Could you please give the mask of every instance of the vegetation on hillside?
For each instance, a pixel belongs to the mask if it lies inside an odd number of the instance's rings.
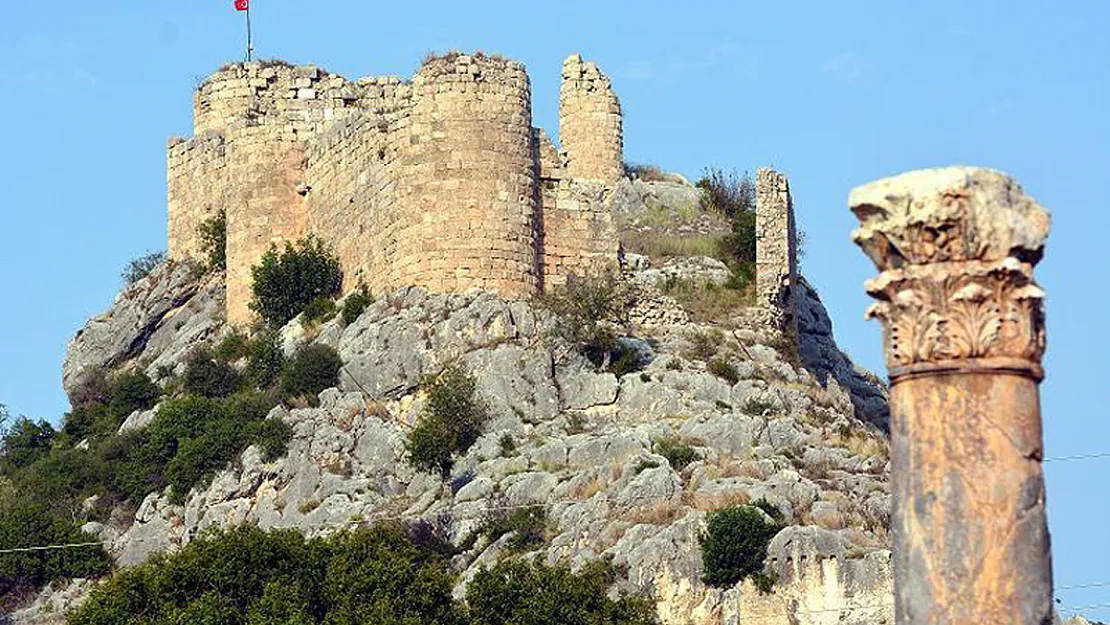
[[[427,403],[419,421],[410,433],[406,446],[409,462],[419,470],[437,473],[445,477],[450,473],[455,457],[464,455],[478,439],[490,417],[488,405],[478,392],[475,378],[461,365],[454,365],[446,369],[428,383]]]
[[[623,353],[618,338],[629,330],[629,313],[635,302],[633,294],[625,280],[614,270],[604,270],[592,274],[568,276],[566,283],[552,289],[543,299],[543,305],[554,314],[554,332],[556,336],[573,345],[597,367],[603,369],[619,364],[630,371],[636,369],[635,363],[629,363],[628,359],[635,356]]]
[[[703,582],[718,587],[730,587],[750,577],[761,591],[768,592],[775,581],[773,575],[765,574],[763,569],[769,543],[782,528],[783,517],[778,510],[763,500],[751,505],[738,505],[711,512],[708,516],[707,528],[698,537],[704,564]]]
[[[134,622],[137,615],[145,615],[141,622],[249,625],[266,623],[352,625],[360,623],[450,625],[546,625],[553,623],[592,625],[648,625],[655,622],[649,600],[622,596],[610,598],[608,592],[616,576],[612,568],[598,562],[575,574],[565,567],[551,567],[519,560],[505,562],[478,574],[471,583],[464,603],[451,597],[456,575],[451,571],[444,541],[430,534],[428,523],[409,524],[389,523],[308,541],[295,531],[279,530],[268,533],[248,525],[214,532],[194,541],[173,555],[159,555],[140,566],[120,572],[95,589],[87,602],[68,616],[68,625],[111,625]]]
[[[302,312],[317,298],[331,299],[338,295],[341,287],[342,275],[338,258],[320,239],[310,235],[292,244],[287,243],[281,252],[274,245],[264,254],[260,264],[252,267],[252,287],[254,298],[250,306],[264,321],[275,327],[281,327]]]

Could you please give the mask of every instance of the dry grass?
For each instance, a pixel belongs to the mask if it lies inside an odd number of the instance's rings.
[[[661,289],[664,294],[675,299],[689,314],[693,321],[701,323],[718,323],[727,326],[737,311],[748,308],[754,304],[755,300],[754,282],[750,282],[737,289],[717,285],[711,282],[699,283],[692,280],[668,280]]]
[[[595,474],[589,480],[584,483],[576,485],[570,488],[567,495],[572,499],[578,501],[588,500],[604,490],[605,483],[600,474]]]
[[[722,249],[723,235],[718,234],[704,235],[676,235],[652,231],[639,231],[625,230],[620,235],[622,247],[628,252],[645,255],[654,260],[695,256],[720,257]]]
[[[647,507],[636,508],[622,515],[620,519],[634,525],[646,524],[651,525],[669,525],[679,518],[684,509],[679,503],[672,500],[664,500]]]
[[[683,504],[698,510],[716,510],[738,505],[746,505],[751,503],[751,498],[748,492],[743,490],[736,490],[728,492],[714,494],[687,492],[683,492]]]
[[[866,458],[873,457],[879,459],[881,463],[886,463],[890,456],[890,442],[878,434],[859,428],[844,427],[829,435],[826,439],[830,445],[843,447],[855,455]]]

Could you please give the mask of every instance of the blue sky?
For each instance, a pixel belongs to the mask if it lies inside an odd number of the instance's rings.
[[[1110,452],[1108,304],[1106,238],[1110,218],[1110,2],[1041,3],[1023,1],[898,3],[858,2],[766,3],[638,2],[482,3],[253,0],[258,55],[316,64],[347,76],[413,73],[425,52],[452,48],[502,53],[525,62],[532,76],[535,123],[556,133],[559,67],[575,50],[596,61],[611,77],[625,108],[626,157],[696,176],[707,164],[750,170],[769,163],[789,174],[801,225],[808,235],[804,272],[818,288],[832,316],[840,345],[865,365],[882,372],[878,325],[864,322],[862,282],[876,271],[848,239],[855,222],[845,203],[851,187],[901,171],[952,164],[984,165],[1008,171],[1053,214],[1053,229],[1038,277],[1048,293],[1048,376],[1042,388],[1047,455]],[[87,317],[107,307],[120,286],[119,272],[128,259],[165,246],[165,139],[190,130],[191,90],[205,74],[242,55],[244,22],[229,0],[162,2],[9,2],[0,25],[0,119],[5,120],[0,161],[3,179],[0,273],[4,304],[0,308],[0,401],[18,413],[55,420],[65,409],[59,370],[66,343]],[[1110,541],[1105,530],[1110,504],[1110,458],[1046,464],[1057,585],[1110,581]],[[1110,603],[1109,587],[1058,592],[1064,605]],[[1110,618],[1106,608],[1087,613]]]

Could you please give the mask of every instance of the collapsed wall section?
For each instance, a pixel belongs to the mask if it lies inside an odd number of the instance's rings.
[[[507,297],[526,297],[536,292],[538,282],[535,267],[535,173],[532,159],[530,83],[521,63],[478,55],[452,54],[429,59],[414,76],[410,123],[403,133],[396,192],[401,208],[396,230],[389,242],[396,249],[387,270],[391,284],[414,284],[438,291],[461,291],[476,287],[501,293]]]
[[[777,323],[784,329],[796,331],[795,295],[797,288],[797,248],[795,218],[788,180],[785,175],[770,168],[760,168],[757,173],[756,242],[756,286],[757,304],[775,313]]]
[[[591,274],[606,263],[615,263],[617,259],[619,240],[615,223],[604,197],[605,189],[602,183],[589,181],[556,180],[544,180],[542,191],[543,223],[540,250],[542,254],[543,284],[545,289],[565,284],[570,275],[582,276]]]
[[[567,165],[567,173],[572,178],[615,183],[624,175],[622,121],[620,104],[608,77],[603,74],[595,63],[584,60],[576,53],[566,59],[562,67],[562,80],[560,90],[560,111],[559,140]]]

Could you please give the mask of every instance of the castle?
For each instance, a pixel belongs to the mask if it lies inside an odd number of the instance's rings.
[[[559,149],[532,123],[530,80],[522,64],[496,56],[454,53],[428,57],[409,82],[395,77],[368,77],[353,82],[315,67],[263,62],[229,64],[204,81],[194,94],[194,137],[168,141],[168,256],[175,261],[201,256],[200,225],[222,211],[226,212],[227,318],[233,324],[250,323],[251,269],[270,247],[313,234],[336,251],[344,274],[343,292],[364,286],[376,292],[414,284],[435,291],[462,291],[477,287],[511,298],[527,298],[618,256],[619,239],[606,199],[624,176],[621,106],[609,80],[594,63],[572,54],[562,65],[559,120]],[[793,211],[786,177],[767,168],[759,170],[757,218],[757,297],[761,307],[775,312],[777,324],[792,326],[796,267]]]
[[[251,270],[268,248],[312,234],[336,250],[344,275],[344,292],[362,284],[376,292],[412,283],[436,291],[460,291],[476,287],[523,299],[586,269],[598,260],[617,258],[617,234],[602,198],[623,173],[621,108],[608,78],[593,64],[574,54],[563,63],[560,96],[559,153],[543,131],[532,126],[530,81],[522,64],[495,56],[453,53],[428,58],[409,82],[393,77],[364,78],[354,82],[315,67],[262,62],[228,65],[203,82],[194,94],[194,137],[168,141],[168,254],[176,261],[200,256],[199,225],[224,209],[227,222],[227,315],[232,324],[250,322]]]

